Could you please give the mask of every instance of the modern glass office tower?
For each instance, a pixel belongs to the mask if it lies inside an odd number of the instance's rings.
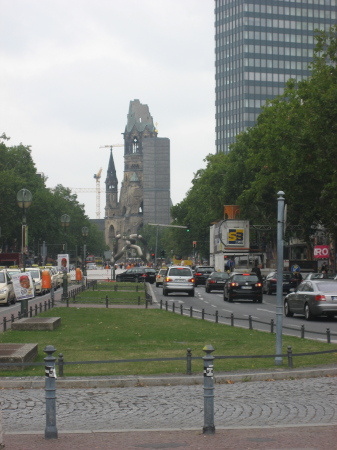
[[[336,23],[336,0],[270,0],[215,0],[215,7],[216,103],[216,152],[228,152],[230,144],[234,142],[237,134],[254,125],[262,106],[267,100],[283,93],[285,83],[289,78],[302,79],[308,76],[308,65],[312,60],[315,43],[314,39],[315,29],[327,30]]]

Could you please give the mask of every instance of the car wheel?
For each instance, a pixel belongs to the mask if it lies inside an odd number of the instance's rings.
[[[285,300],[284,305],[284,313],[286,317],[293,317],[293,313],[291,312],[289,308],[289,304],[287,300]]]
[[[262,297],[260,298],[258,298],[257,301],[258,303],[262,303],[263,299]]]
[[[306,303],[304,309],[304,311],[305,319],[308,320],[308,321],[313,319],[313,315],[308,304],[309,303]]]
[[[12,304],[16,304],[17,300],[15,295],[12,300]]]
[[[205,290],[207,294],[208,293],[211,292],[208,290],[210,289],[205,286]]]
[[[189,296],[194,297],[195,293],[193,289],[192,291],[190,291],[188,292]]]

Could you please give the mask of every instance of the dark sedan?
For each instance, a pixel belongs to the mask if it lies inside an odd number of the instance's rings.
[[[205,289],[208,293],[212,291],[213,290],[223,290],[225,284],[229,277],[229,274],[226,272],[212,272],[208,278],[206,280],[205,285]]]
[[[143,267],[136,267],[126,270],[126,271],[116,275],[116,281],[119,282],[148,282],[152,284],[155,282],[156,277],[156,273],[154,269]]]
[[[212,266],[196,266],[195,269],[194,274],[195,282],[195,286],[201,285],[205,285],[206,281],[206,280],[213,271],[214,273],[215,268]]]
[[[225,301],[233,302],[234,299],[250,299],[255,302],[262,303],[263,294],[262,289],[262,283],[256,274],[248,273],[232,273],[226,283],[224,287],[224,292],[223,296]]]
[[[268,294],[269,295],[273,294],[271,293],[276,293],[277,287],[277,273],[278,272],[274,271],[269,273],[263,283],[263,292]],[[291,288],[296,288],[298,284],[298,281],[295,277],[293,273],[291,272],[284,271],[283,274],[283,279],[282,283],[283,291],[285,292],[289,292]]]
[[[337,281],[331,280],[323,280],[315,279],[313,280],[306,280],[301,283],[296,290],[294,290],[287,295],[284,300],[284,315],[291,318],[294,314],[304,315],[306,320],[310,320],[317,316],[325,315],[332,318],[337,315]]]

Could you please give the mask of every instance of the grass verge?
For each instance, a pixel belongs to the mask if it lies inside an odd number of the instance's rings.
[[[271,355],[275,354],[275,334],[232,327],[183,316],[162,310],[146,309],[116,309],[68,308],[61,307],[44,312],[38,315],[44,317],[61,317],[61,326],[53,331],[8,331],[0,335],[0,343],[38,343],[39,349],[37,361],[42,361],[46,355],[42,350],[48,345],[53,345],[57,350],[54,355],[63,354],[65,361],[97,361],[117,359],[132,359],[185,357],[187,348],[191,348],[193,356],[205,356],[202,348],[210,343],[215,349],[213,355],[236,356]],[[186,361],[167,361],[165,362],[142,362],[103,364],[78,364],[64,366],[64,376],[123,375],[140,375],[186,373]],[[293,368],[323,365],[337,362],[337,347],[333,345],[294,337],[283,336],[283,353],[286,354],[287,346],[291,345],[293,353],[322,351],[336,349],[336,353],[308,356],[294,357]],[[253,359],[249,358],[240,359],[215,360],[215,371],[227,371],[275,368],[274,358]],[[1,376],[27,376],[43,374],[44,367],[29,367],[22,370],[1,371]],[[194,373],[203,371],[202,360],[192,360],[192,369]],[[287,358],[283,358],[283,366],[287,368]]]

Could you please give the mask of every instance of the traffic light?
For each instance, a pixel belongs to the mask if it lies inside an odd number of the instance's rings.
[[[186,232],[190,232],[190,223],[187,223],[187,225]]]
[[[151,254],[153,261],[155,257],[155,253],[152,253],[153,254]]]
[[[161,257],[163,257],[164,259],[165,255],[165,250],[162,250],[161,253]]]

